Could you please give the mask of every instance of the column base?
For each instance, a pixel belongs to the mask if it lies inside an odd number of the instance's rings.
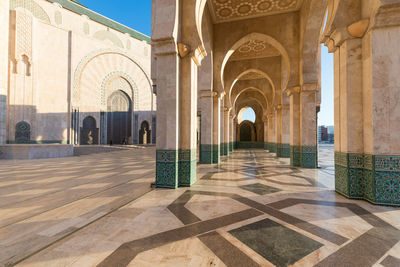
[[[276,153],[276,144],[272,142],[270,143],[269,144],[269,151],[272,153]]]
[[[186,150],[179,150],[179,162],[178,167],[179,171],[178,184],[181,187],[189,187],[196,182],[197,178],[197,150],[195,149],[190,149]]]
[[[396,155],[378,155],[360,154],[335,152],[335,190],[340,194],[352,199],[362,199],[378,205],[400,206],[400,156]]]
[[[301,167],[306,168],[316,168],[318,167],[317,156],[317,146],[301,146]]]
[[[156,187],[161,188],[170,188],[174,189],[178,187],[178,150],[156,150]]]
[[[301,165],[301,147],[299,146],[290,146],[290,162],[291,166],[300,167]]]
[[[221,155],[223,156],[227,156],[229,153],[229,144],[227,143],[221,143]]]
[[[214,164],[216,164],[220,163],[220,145],[213,145],[212,152],[213,152],[212,159]]]
[[[238,148],[245,149],[258,148],[263,149],[264,147],[264,143],[262,142],[238,142]]]
[[[213,162],[213,145],[200,144],[200,164],[212,164]]]
[[[234,142],[230,142],[229,145],[229,151],[232,152],[233,152],[234,148]]]

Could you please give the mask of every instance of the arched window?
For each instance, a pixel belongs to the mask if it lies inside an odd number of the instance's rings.
[[[15,142],[18,143],[28,143],[30,142],[31,128],[29,123],[24,121],[21,121],[17,123],[15,127]]]

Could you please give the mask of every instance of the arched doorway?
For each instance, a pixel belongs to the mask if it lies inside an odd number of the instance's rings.
[[[81,127],[80,144],[83,145],[93,145],[98,144],[98,128],[96,128],[96,120],[91,116],[87,116],[83,121],[83,127]]]
[[[255,142],[256,140],[256,129],[254,123],[250,121],[246,120],[247,121],[243,121],[239,126],[239,129],[238,134],[239,134],[238,138],[240,142]]]
[[[107,129],[108,144],[126,144],[130,143],[131,134],[132,112],[132,107],[130,99],[124,92],[118,90],[109,97],[108,104]]]
[[[151,131],[149,127],[149,123],[147,121],[143,121],[141,125],[141,127],[139,133],[139,144],[150,144],[151,142]]]
[[[31,129],[30,124],[24,121],[21,121],[17,123],[15,129],[15,142],[18,143],[29,143],[30,141]]]

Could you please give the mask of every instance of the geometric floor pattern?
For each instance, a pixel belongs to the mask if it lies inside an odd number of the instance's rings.
[[[198,181],[191,188],[180,188],[176,190],[150,189],[150,184],[154,179],[154,148],[127,151],[76,158],[29,162],[15,162],[13,166],[0,171],[0,190],[1,194],[0,215],[0,265],[35,266],[400,266],[400,212],[398,208],[374,206],[364,201],[349,200],[333,192],[334,175],[330,161],[320,156],[321,169],[305,169],[290,167],[288,159],[281,159],[263,150],[238,150],[224,158],[220,165],[198,165]],[[330,155],[330,151],[322,151],[321,155]]]

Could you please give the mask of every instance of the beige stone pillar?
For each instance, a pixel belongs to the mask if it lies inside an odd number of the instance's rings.
[[[300,145],[300,97],[299,93],[300,91],[300,87],[294,87],[296,88],[291,88],[288,94],[290,97],[290,150],[291,166],[301,166],[300,153],[301,148]]]
[[[217,93],[214,93],[213,102],[213,163],[219,163],[220,161],[220,146],[221,140],[220,136],[221,114],[220,109],[221,111],[221,100]]]
[[[224,142],[223,144],[224,148],[223,155],[229,155],[229,144],[230,136],[229,131],[230,133],[229,124],[230,126],[229,115],[230,113],[229,108],[225,107],[224,108]]]
[[[274,153],[275,153],[275,126],[275,122],[273,113],[270,113],[268,116],[268,141],[269,149],[268,147],[269,152]]]
[[[157,101],[157,131],[156,135],[157,140],[156,145],[157,150],[156,155],[156,183],[157,187],[174,188],[178,188],[178,166],[179,160],[178,156],[179,148],[179,113],[180,109],[179,94],[179,82],[178,78],[180,60],[173,47],[170,47],[170,52],[157,55],[157,97],[159,101]]]
[[[396,1],[387,1],[386,7],[380,11],[375,20],[375,27],[364,38],[363,48],[364,72],[363,82],[364,132],[364,184],[368,185],[363,197],[374,203],[400,206],[400,51],[399,47],[400,41],[400,1]],[[368,186],[372,184],[376,186],[373,190]]]
[[[0,145],[6,143],[7,135],[7,116],[8,112],[7,110],[8,80],[9,48],[9,0],[5,1],[0,1],[0,30],[1,34],[0,41]]]
[[[197,87],[198,83],[197,79],[198,67],[190,55],[181,59],[180,80],[180,136],[179,159],[179,186],[190,186],[196,181],[197,169],[197,96],[198,92]]]
[[[211,90],[205,90],[200,92],[199,98],[199,103],[201,111],[201,126],[200,133],[201,137],[200,152],[200,163],[205,164],[213,164],[212,158],[213,144],[213,95]]]
[[[230,116],[229,119],[230,126],[229,124],[230,131],[229,132],[230,136],[229,143],[229,150],[231,153],[234,149],[235,131],[234,117],[231,110]]]
[[[283,97],[285,98],[285,102],[289,102],[286,105],[286,103],[282,105],[281,116],[281,138],[280,151],[280,155],[278,156],[285,158],[290,158],[290,103],[290,99],[287,97]]]
[[[274,118],[274,122],[275,126],[274,131],[275,129],[274,147],[275,145],[274,151],[277,155],[279,158],[281,155],[281,142],[282,138],[281,133],[282,119],[281,114],[282,116],[281,110],[282,112],[282,105],[277,105],[276,107],[275,105]]]
[[[301,167],[306,168],[317,168],[317,104],[316,93],[319,88],[318,84],[303,84],[301,93],[300,94],[300,151]]]
[[[225,144],[224,146],[225,140],[224,128],[225,124],[224,109],[224,96],[221,97],[220,110],[220,118],[221,122],[220,123],[220,129],[219,127],[220,133],[220,156],[224,156],[225,154]]]
[[[264,149],[267,150],[269,149],[268,140],[268,116],[264,116],[263,118],[264,128]]]

